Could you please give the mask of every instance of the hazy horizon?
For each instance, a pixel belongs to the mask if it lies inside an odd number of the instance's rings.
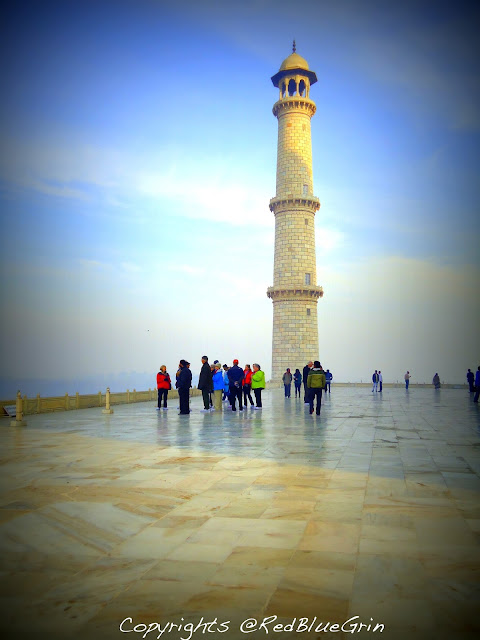
[[[430,383],[435,372],[447,383],[464,384],[467,369],[480,366],[480,245],[479,212],[480,124],[477,26],[480,10],[468,3],[322,1],[250,0],[240,3],[103,0],[75,3],[47,0],[8,5],[0,29],[5,91],[0,106],[3,152],[0,157],[0,198],[2,217],[0,356],[6,379],[13,383],[89,380],[94,384],[128,371],[153,381],[161,363],[174,372],[180,358],[188,359],[197,375],[202,354],[224,362],[259,363],[271,378],[272,304],[265,292],[273,283],[274,218],[267,205],[275,193],[277,122],[271,111],[279,93],[270,80],[292,49],[292,40],[318,78],[309,95],[318,107],[312,121],[314,193],[322,204],[315,221],[318,283],[326,292],[318,304],[320,361],[333,372],[335,381],[368,381],[374,369],[381,369],[386,382],[400,380],[408,369],[413,381]]]

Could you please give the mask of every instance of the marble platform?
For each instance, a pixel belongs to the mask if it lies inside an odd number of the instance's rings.
[[[1,463],[0,468],[0,630],[3,638],[104,639],[167,638],[171,640],[261,638],[359,638],[468,640],[480,635],[480,409],[465,390],[389,389],[373,395],[368,388],[333,388],[324,400],[321,417],[310,416],[302,400],[284,398],[281,389],[264,393],[264,410],[200,414],[201,398],[193,398],[190,416],[178,416],[174,399],[168,411],[156,411],[152,402],[116,406],[112,416],[95,409],[27,416],[28,427],[11,427],[8,420],[0,422]]]

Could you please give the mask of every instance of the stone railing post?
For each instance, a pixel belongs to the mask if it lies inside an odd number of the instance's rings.
[[[126,392],[127,396],[127,403],[130,403],[130,393],[128,388]]]
[[[113,410],[110,407],[110,389],[111,388],[107,387],[106,392],[106,408],[102,410],[102,413],[105,414],[113,414]]]
[[[23,418],[23,399],[19,390],[16,397],[16,413],[15,420],[12,420],[10,423],[11,426],[26,426],[26,422]]]
[[[133,394],[133,401],[135,404],[136,400],[136,390],[134,387]]]
[[[99,403],[99,405],[97,406],[101,407],[102,405],[102,394],[100,390],[98,393]]]

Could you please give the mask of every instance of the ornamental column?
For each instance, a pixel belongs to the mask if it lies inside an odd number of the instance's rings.
[[[273,107],[273,113],[278,119],[276,194],[270,201],[270,209],[275,217],[275,244],[273,286],[268,288],[267,293],[273,304],[272,371],[272,381],[280,382],[287,367],[301,371],[307,362],[319,358],[317,306],[318,298],[323,296],[323,290],[316,282],[315,230],[314,225],[315,213],[320,207],[319,200],[313,193],[311,131],[311,119],[316,110],[316,104],[309,98],[310,88],[317,80],[316,74],[309,70],[308,62],[296,53],[294,41],[293,53],[284,60],[277,74],[272,77],[272,82],[279,90],[279,98]]]

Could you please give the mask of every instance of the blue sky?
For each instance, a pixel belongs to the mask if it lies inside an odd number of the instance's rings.
[[[1,357],[11,377],[56,379],[126,371],[155,372],[163,362],[173,371],[182,356],[196,365],[205,351],[212,359],[258,361],[270,375],[272,306],[265,293],[273,278],[274,221],[267,204],[275,194],[277,123],[270,110],[278,97],[270,79],[291,51],[292,39],[319,79],[310,92],[318,110],[312,121],[314,192],[323,204],[316,220],[318,282],[326,292],[319,304],[320,359],[341,381],[366,380],[375,368],[383,369],[386,381],[400,379],[408,368],[417,382],[430,381],[436,370],[446,382],[463,382],[466,368],[480,365],[479,312],[479,127],[478,10],[465,3],[319,0],[173,3],[153,0],[65,2],[19,2],[11,5],[2,24],[3,91],[0,114],[3,149],[0,160],[0,203],[2,214],[2,323]]]

